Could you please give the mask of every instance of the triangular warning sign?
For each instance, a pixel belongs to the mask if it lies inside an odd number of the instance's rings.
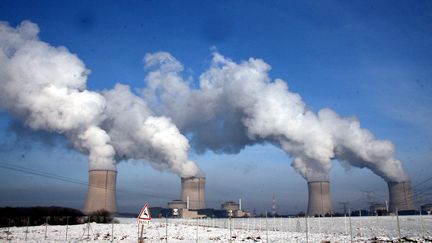
[[[151,216],[148,204],[146,203],[142,209],[139,215],[138,216],[138,220],[151,220]]]

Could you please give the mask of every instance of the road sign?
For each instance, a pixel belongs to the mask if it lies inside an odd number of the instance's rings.
[[[143,221],[149,221],[151,220],[151,216],[148,204],[146,203],[142,209],[138,217],[138,220]]]

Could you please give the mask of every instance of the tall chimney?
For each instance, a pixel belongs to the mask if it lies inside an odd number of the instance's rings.
[[[205,177],[189,177],[187,178],[181,178],[181,184],[182,188],[181,193],[181,197],[183,201],[189,201],[189,206],[188,208],[193,210],[202,209],[206,208],[205,199]]]
[[[397,211],[404,211],[415,210],[415,208],[412,190],[410,181],[405,181],[403,182],[388,182],[389,194],[389,211],[394,213]]]
[[[105,210],[111,213],[117,212],[116,199],[116,178],[117,172],[112,170],[89,170],[89,184],[86,202],[85,201],[84,213],[89,214],[96,211],[101,210]]]
[[[331,204],[330,191],[330,186],[329,181],[312,181],[308,183],[308,190],[309,194],[307,214],[309,216],[314,216],[319,215],[324,216],[328,213],[331,213],[332,208]]]

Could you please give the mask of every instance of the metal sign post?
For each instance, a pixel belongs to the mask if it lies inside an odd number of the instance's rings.
[[[139,226],[138,231],[139,236],[138,239],[138,243],[143,243],[144,241],[143,235],[144,231],[144,223],[149,223],[151,220],[151,216],[149,206],[146,202],[140,213],[137,218]]]

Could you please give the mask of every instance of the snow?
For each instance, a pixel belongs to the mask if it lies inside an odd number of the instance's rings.
[[[224,242],[248,242],[308,242],[351,242],[351,235],[354,242],[371,242],[375,240],[395,240],[399,238],[398,223],[399,220],[400,236],[420,242],[432,242],[432,216],[381,216],[379,217],[365,217],[311,218],[260,218],[238,219],[203,219],[199,220],[193,219],[154,219],[149,223],[144,225],[144,242],[166,242],[165,236],[167,232],[169,242],[197,242]],[[39,226],[0,228],[0,242],[80,242],[84,241],[101,242],[110,242],[114,234],[113,242],[138,242],[138,232],[139,226],[135,218],[117,218],[118,224],[99,224],[95,223],[66,226],[43,225]]]

